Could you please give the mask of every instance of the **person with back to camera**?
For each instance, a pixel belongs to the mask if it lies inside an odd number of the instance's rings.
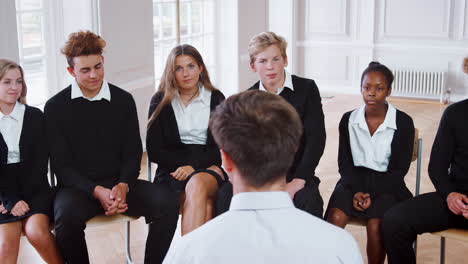
[[[224,99],[224,95],[211,84],[208,72],[200,53],[191,45],[185,44],[174,47],[170,54],[169,54],[158,92],[152,97],[149,112],[149,121],[146,141],[149,160],[158,164],[154,183],[167,186],[179,194],[180,198],[182,215],[181,230],[183,235],[187,234],[211,219],[213,214],[215,200],[218,187],[225,179],[224,172],[221,166],[221,159],[218,147],[214,141],[208,126],[211,111]]]
[[[37,251],[44,261],[48,263],[63,263],[53,235],[50,230],[50,221],[53,215],[52,209],[53,193],[47,179],[48,154],[46,141],[44,140],[46,131],[44,114],[38,109],[26,104],[27,87],[25,82],[23,68],[14,62],[6,59],[0,59],[0,214],[0,262],[6,264],[17,263],[22,231],[31,244]]]
[[[318,188],[320,181],[315,174],[315,170],[324,151],[326,138],[324,118],[319,91],[315,81],[290,74],[286,69],[288,62],[286,51],[287,43],[284,38],[272,32],[263,32],[251,38],[248,49],[250,58],[250,67],[256,73],[260,80],[248,90],[258,90],[273,93],[282,97],[294,107],[300,116],[304,129],[299,148],[287,176],[287,182],[286,189],[293,200],[296,207],[321,218],[323,214],[323,201]],[[217,215],[227,211],[233,194],[231,182],[226,182],[219,190],[217,204]]]
[[[280,96],[258,91],[247,91],[230,97],[217,107],[210,120],[210,127],[214,138],[220,149],[223,165],[233,185],[234,196],[228,211],[183,237],[171,249],[165,259],[164,264],[183,263],[223,264],[254,263],[324,263],[335,264],[352,263],[358,264],[363,262],[356,242],[349,233],[295,207],[286,187],[286,177],[300,143],[302,131],[302,123],[296,110]]]
[[[340,227],[344,228],[349,221],[350,217],[354,217],[367,220],[367,254],[369,263],[384,263],[385,257],[385,251],[381,229],[383,216],[386,211],[399,202],[409,199],[412,195],[405,185],[404,178],[409,169],[413,152],[414,130],[413,120],[410,116],[389,104],[385,99],[391,94],[392,84],[394,77],[391,71],[384,65],[377,62],[371,62],[364,71],[361,78],[361,91],[364,105],[359,108],[344,114],[339,125],[339,145],[338,162],[341,178],[337,184],[329,202],[326,217],[327,221]]]
[[[441,231],[450,228],[461,228],[468,229],[468,123],[464,121],[468,112],[468,99],[461,101],[448,106],[442,116],[436,136],[432,147],[428,170],[429,176],[437,192],[422,194],[399,204],[387,212],[384,217],[383,228],[384,238],[388,256],[388,263],[393,264],[416,263],[416,258],[412,246],[418,234]],[[464,72],[468,75],[468,57],[464,58]]]

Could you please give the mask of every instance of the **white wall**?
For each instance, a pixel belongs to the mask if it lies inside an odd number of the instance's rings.
[[[256,75],[251,71],[249,66],[248,45],[250,38],[259,33],[268,29],[268,0],[218,0],[217,3],[218,16],[217,21],[217,66],[218,64],[216,83],[217,87],[222,90],[225,95],[228,96],[247,89],[257,81]]]
[[[16,20],[16,16],[15,1],[0,1],[0,31],[1,35],[0,46],[0,58],[6,58],[19,62],[18,46],[17,33],[16,29],[17,25]]]
[[[371,60],[377,60],[393,68],[412,68],[431,71],[448,71],[448,84],[453,101],[468,96],[468,90],[465,83],[465,77],[461,70],[461,63],[464,56],[468,54],[468,0],[380,0],[372,1],[350,0],[293,0],[293,14],[296,26],[284,35],[292,34],[296,56],[294,62],[295,72],[316,80],[322,92],[358,93],[361,72]],[[277,3],[277,8],[291,9],[289,1],[272,1]],[[284,26],[270,23],[270,30],[284,30]]]
[[[104,56],[105,58],[105,68],[106,80],[130,92],[133,96],[136,102],[142,139],[144,140],[146,136],[146,127],[149,102],[155,90],[154,83],[154,65],[152,0],[129,1],[125,0],[114,0],[110,1],[104,0],[99,2],[100,34],[106,40],[107,44]]]

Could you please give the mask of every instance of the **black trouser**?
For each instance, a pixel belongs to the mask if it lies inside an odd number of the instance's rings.
[[[294,204],[297,208],[307,212],[317,217],[322,218],[323,216],[323,201],[318,188],[318,184],[311,182],[307,182],[305,187],[297,192],[293,200]],[[232,184],[227,180],[220,188],[217,193],[216,210],[216,216],[221,214],[229,210],[230,205],[233,194],[233,188]]]
[[[397,264],[416,263],[416,258],[413,250],[412,245],[416,238],[417,234],[421,234],[427,232],[435,232],[451,228],[468,228],[468,220],[462,216],[453,214],[448,208],[447,204],[443,197],[437,193],[433,192],[417,196],[399,204],[387,211],[384,217],[383,224],[384,240],[389,264]]]
[[[172,240],[177,225],[178,215],[178,204],[176,194],[165,187],[160,185],[156,185],[147,181],[137,180],[136,184],[132,186],[127,196],[128,209],[124,214],[131,216],[145,216],[149,227],[149,231],[146,243],[145,256],[145,263],[161,263],[165,256]],[[98,200],[79,190],[72,188],[62,188],[57,193],[54,204],[55,223],[55,227],[57,242],[63,256],[68,264],[82,264],[89,263],[88,253],[85,238],[84,230],[86,226],[86,221],[97,215],[105,213],[102,207]]]

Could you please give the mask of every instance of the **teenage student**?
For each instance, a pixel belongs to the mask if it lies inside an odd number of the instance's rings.
[[[131,94],[104,80],[104,58],[102,54],[106,43],[101,37],[90,31],[79,31],[71,34],[62,50],[67,59],[68,65],[67,70],[74,78],[73,83],[47,101],[45,111],[51,154],[51,165],[57,177],[59,189],[54,202],[55,228],[58,244],[67,263],[89,264],[89,259],[84,230],[88,220],[99,214],[112,215],[121,213],[132,216],[145,216],[149,225],[145,251],[145,263],[161,263],[169,247],[176,228],[178,216],[178,204],[174,202],[175,194],[163,186],[157,186],[148,181],[138,180],[142,153],[142,148],[135,102]]]
[[[468,98],[447,107],[441,119],[431,152],[428,171],[431,180],[437,192],[426,193],[399,204],[385,214],[383,226],[384,238],[389,264],[406,263],[416,263],[416,257],[412,247],[417,235],[427,232],[435,232],[451,228],[461,228],[468,229],[468,124],[464,121],[468,112]],[[468,56],[464,61],[464,72],[468,75]]]
[[[369,263],[384,263],[385,253],[381,228],[383,215],[386,211],[399,202],[410,198],[412,195],[405,185],[404,178],[410,166],[412,156],[414,135],[414,127],[412,117],[392,106],[386,99],[390,96],[394,77],[391,71],[385,65],[372,61],[364,71],[361,78],[361,92],[364,104],[359,108],[344,114],[339,125],[339,143],[338,164],[341,177],[331,197],[326,214],[326,220],[344,229],[351,216],[367,220],[367,254]]]
[[[223,165],[233,185],[234,193],[229,211],[221,215],[184,237],[172,248],[165,259],[165,264],[180,263],[228,264],[241,263],[321,263],[340,264],[346,263],[359,264],[363,261],[356,243],[350,234],[302,210],[296,209],[286,187],[286,176],[294,159],[294,154],[298,148],[303,130],[302,123],[296,110],[280,96],[258,91],[247,91],[228,98],[213,112],[210,125],[214,138],[221,150]]]
[[[52,217],[52,191],[47,179],[48,155],[45,132],[45,119],[43,114],[39,109],[26,105],[26,99],[27,89],[22,68],[14,62],[6,59],[0,59],[0,263],[11,264],[16,263],[19,250],[21,233],[23,233],[45,262],[50,263],[63,263],[53,235],[50,230],[50,221]]]
[[[314,81],[291,74],[284,69],[289,64],[286,52],[287,43],[284,38],[272,32],[264,32],[255,36],[250,40],[248,49],[250,58],[250,67],[257,75],[260,80],[252,86],[249,90],[258,90],[273,93],[282,97],[294,107],[300,116],[303,126],[303,133],[298,150],[287,176],[286,190],[294,202],[295,206],[318,217],[322,217],[323,211],[323,201],[318,188],[320,181],[315,174],[315,170],[324,151],[326,136],[321,99],[318,88]],[[228,210],[233,193],[231,182],[226,182],[218,192],[217,215]]]
[[[185,235],[206,222],[213,217],[214,204],[218,187],[225,179],[224,172],[221,168],[221,160],[219,150],[209,130],[208,125],[211,112],[220,102],[224,100],[224,95],[212,85],[207,69],[200,53],[191,45],[185,44],[174,47],[168,57],[159,87],[159,91],[152,97],[149,112],[149,120],[146,143],[149,160],[158,165],[154,182],[158,184],[166,185],[179,194],[180,198],[182,217],[181,232]]]

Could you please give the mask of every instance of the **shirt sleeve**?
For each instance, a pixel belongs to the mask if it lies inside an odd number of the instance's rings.
[[[131,96],[129,102],[129,107],[126,118],[127,122],[124,126],[125,132],[125,141],[123,145],[121,154],[122,156],[122,162],[120,166],[120,176],[119,181],[122,182],[127,183],[130,189],[134,185],[139,175],[141,163],[142,151],[142,146],[139,128],[138,118],[135,101]]]
[[[452,108],[448,108],[444,113],[441,119],[439,126],[432,148],[428,170],[429,176],[437,191],[445,200],[451,192],[457,191],[455,187],[450,180],[449,170],[455,151],[456,145],[453,125],[450,123],[450,112]]]
[[[46,117],[46,129],[50,150],[50,159],[52,171],[54,172],[57,177],[59,182],[62,186],[76,188],[87,193],[88,195],[92,196],[94,189],[97,185],[97,184],[78,172],[72,165],[72,153],[69,142],[64,133],[63,128],[63,121],[61,118],[64,114],[64,109],[61,109],[57,103],[51,103],[50,101],[45,104],[44,112]]]
[[[315,176],[315,170],[323,154],[326,140],[326,135],[324,117],[321,101],[321,99],[317,85],[312,79],[309,87],[306,87],[307,99],[303,123],[304,127],[304,153],[299,163],[294,177],[306,180],[311,176],[309,175]]]

